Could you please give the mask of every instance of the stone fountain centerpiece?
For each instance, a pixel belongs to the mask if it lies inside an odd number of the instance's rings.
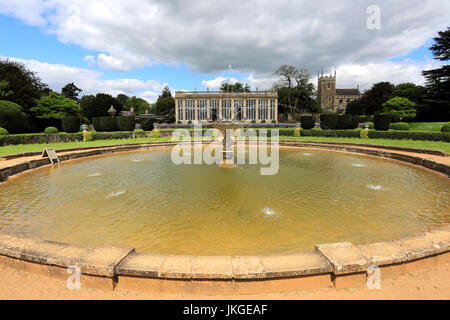
[[[222,161],[221,166],[234,166],[234,147],[236,138],[233,133],[235,129],[241,128],[243,123],[240,121],[232,120],[230,121],[211,122],[210,124],[213,128],[217,129],[221,132],[222,138],[221,137],[223,147],[222,154]]]

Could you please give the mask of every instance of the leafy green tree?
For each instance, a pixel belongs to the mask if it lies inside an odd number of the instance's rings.
[[[67,84],[62,88],[61,93],[64,97],[74,100],[78,103],[79,103],[80,99],[78,98],[79,92],[80,94],[83,90],[79,88],[72,82]]]
[[[109,116],[108,111],[112,105],[117,112],[117,116],[122,110],[123,106],[120,101],[110,95],[111,94],[98,93],[96,96],[90,95],[83,96],[80,102],[81,112],[82,116],[90,120],[95,117]]]
[[[370,115],[382,112],[383,110],[383,105],[391,96],[394,85],[389,82],[380,82],[374,84],[370,89],[364,92],[361,98],[361,102],[364,106],[364,111],[366,115]]]
[[[7,98],[7,100],[14,102],[23,107],[26,113],[36,104],[36,100],[40,98],[48,88],[34,72],[29,70],[23,63],[7,59],[0,59],[0,81],[4,81],[8,82],[8,87],[11,93]]]
[[[80,108],[75,100],[67,98],[52,91],[49,95],[41,97],[37,102],[36,106],[31,108],[30,110],[36,118],[43,119],[59,119],[70,116],[79,116]]]
[[[126,107],[124,107],[128,110],[131,110],[131,107],[134,107],[134,110],[135,114],[143,114],[147,112],[145,111],[150,111],[150,104],[145,100],[141,98],[134,96],[130,98],[129,98],[126,104]]]
[[[357,100],[353,100],[347,104],[346,112],[345,112],[346,114],[359,115],[364,115],[365,110],[364,105],[361,101],[361,99],[355,99]]]
[[[416,115],[415,103],[406,98],[400,97],[393,97],[383,104],[384,113],[389,114],[401,120],[404,118],[414,118]]]
[[[422,120],[427,120],[450,121],[450,64],[446,64],[439,68],[423,71],[422,73],[426,80],[427,96],[425,100],[426,106],[419,110],[419,118]],[[438,37],[434,38],[435,43],[430,48],[436,60],[443,61],[449,61],[450,57],[450,27],[445,31],[438,32]]]
[[[175,122],[175,101],[171,94],[170,90],[168,86],[165,86],[165,87],[162,92],[159,96],[156,102],[156,114],[163,117],[163,121],[167,123],[171,123]]]
[[[124,94],[118,94],[116,97],[116,98],[124,107],[127,106],[127,103],[130,98],[130,97]]]
[[[14,93],[13,91],[9,89],[9,82],[5,80],[1,80],[0,83],[0,99],[5,99],[10,96]]]
[[[280,78],[273,84],[273,89],[277,90],[279,98],[279,112],[287,112],[294,114],[297,112],[320,112],[320,108],[317,102],[317,97],[314,85],[310,82],[311,78],[309,72],[305,69],[297,69],[296,67],[288,65],[283,65],[274,73]]]
[[[239,82],[237,82],[233,84],[229,83],[222,83],[221,88],[220,86],[220,91],[227,92],[250,92],[250,86],[247,84],[245,84],[245,85]]]

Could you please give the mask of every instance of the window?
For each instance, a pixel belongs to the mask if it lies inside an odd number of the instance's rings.
[[[234,119],[236,120],[240,120],[242,119],[243,105],[243,100],[234,100]]]
[[[261,120],[267,120],[268,110],[268,100],[259,100],[258,109],[258,119]]]
[[[178,100],[178,106],[177,104],[178,111],[177,109],[178,115],[177,121],[182,121],[183,119],[183,109],[182,104],[183,106],[183,102],[182,100]]]
[[[210,120],[217,120],[218,115],[219,111],[219,100],[210,100]]]
[[[249,120],[256,120],[256,100],[247,100],[246,103],[246,119]]]
[[[331,87],[331,85],[328,81],[327,86],[328,84],[328,89],[332,88]]]
[[[198,100],[197,111],[198,112],[197,117],[198,120],[207,120],[207,100]]]
[[[270,119],[274,120],[276,119],[275,114],[275,100],[271,100],[270,111]]]
[[[195,107],[194,100],[186,100],[185,103],[186,119],[187,121],[191,120],[195,120]]]
[[[231,117],[231,100],[222,100],[222,120],[229,120],[233,119]]]

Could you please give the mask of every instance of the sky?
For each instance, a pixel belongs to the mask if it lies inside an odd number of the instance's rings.
[[[153,103],[166,85],[172,90],[217,90],[223,82],[240,82],[250,84],[252,89],[268,90],[277,79],[274,73],[283,63],[307,69],[316,84],[318,72],[328,73],[337,71],[337,87],[367,89],[378,81],[389,81],[395,84],[406,82],[423,84],[422,70],[440,66],[428,49],[437,33],[448,28],[450,19],[450,1],[432,0],[387,0],[383,1],[369,0],[314,0],[203,1],[189,0],[0,0],[0,57],[21,61],[54,90],[59,92],[66,83],[73,82],[83,90],[82,95],[102,92],[114,95],[122,93],[143,98]]]

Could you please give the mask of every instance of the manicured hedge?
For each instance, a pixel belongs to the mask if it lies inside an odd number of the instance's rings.
[[[342,130],[348,129],[352,129],[353,123],[353,116],[350,114],[345,114],[343,115],[338,115],[337,129]]]
[[[118,131],[118,123],[116,117],[101,117],[100,120],[100,130],[97,131]]]
[[[406,131],[410,129],[409,124],[404,122],[399,122],[395,123],[391,123],[390,125],[390,129],[397,130],[401,130]]]
[[[96,117],[92,118],[92,123],[94,127],[95,130],[97,131],[101,131],[101,124],[100,119],[99,117]]]
[[[55,134],[59,132],[59,130],[57,128],[53,127],[47,127],[44,132],[47,134]]]
[[[4,100],[0,100],[0,126],[6,129],[10,133],[18,133],[29,132],[31,129],[31,124],[30,117],[26,114],[21,106],[15,103],[8,101]]]
[[[430,132],[398,131],[369,131],[369,138],[392,139],[401,139],[433,141],[439,141],[450,142],[450,133],[444,132]]]
[[[321,114],[320,117],[320,127],[325,130],[334,130],[337,128],[338,120],[338,115],[336,114]]]
[[[387,115],[383,115],[379,114],[381,115],[375,115],[374,118],[374,126],[375,130],[389,130],[390,125],[392,117],[393,116]]]
[[[302,130],[301,132],[301,136],[322,137],[343,137],[347,138],[354,137],[359,138],[360,134],[359,130],[317,130],[311,129],[313,130]]]
[[[121,117],[116,117],[118,126],[118,129],[121,131],[133,131],[135,128],[135,118],[133,117],[127,117],[119,116]]]
[[[65,117],[67,118],[62,118],[62,127],[64,132],[70,133],[74,133],[79,131],[80,129],[80,118],[78,117]]]
[[[143,130],[148,131],[152,131],[154,128],[154,124],[155,120],[153,119],[146,119],[146,120],[142,122],[141,127]]]
[[[4,128],[0,127],[0,136],[8,135],[10,133]]]
[[[444,124],[441,128],[441,132],[450,132],[450,122],[448,122]]]
[[[314,128],[315,124],[315,121],[313,117],[311,116],[301,116],[300,118],[301,126],[303,129],[308,130]]]

